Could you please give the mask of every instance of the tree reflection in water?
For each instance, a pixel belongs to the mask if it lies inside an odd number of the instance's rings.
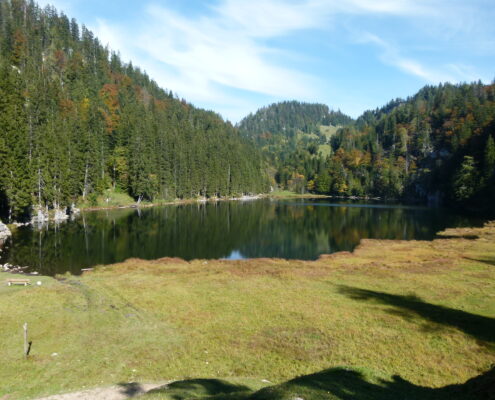
[[[454,214],[445,210],[409,207],[346,203],[337,204],[319,200],[301,200],[281,201],[260,200],[247,202],[225,202],[156,207],[139,210],[127,209],[84,213],[74,221],[59,225],[52,225],[37,229],[33,227],[20,228],[8,243],[3,255],[3,261],[22,266],[26,265],[43,274],[52,275],[69,271],[76,274],[85,268],[100,264],[110,264],[134,257],[149,259],[164,257],[179,257],[187,260],[225,258],[234,255],[238,258],[275,257],[294,259],[316,259],[322,254],[354,249],[362,238],[431,240],[437,232],[448,227],[468,225],[478,225],[482,222]]]

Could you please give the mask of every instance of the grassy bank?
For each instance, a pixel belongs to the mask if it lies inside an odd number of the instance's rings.
[[[267,197],[280,199],[281,198],[331,198],[331,196],[314,194],[309,193],[301,194],[294,192],[286,190],[276,190],[266,195]]]
[[[107,190],[104,194],[95,197],[84,201],[81,199],[76,206],[76,207],[86,211],[93,211],[109,209],[137,207],[136,201],[126,193],[111,190]],[[262,198],[274,198],[278,199],[289,198],[328,198],[332,196],[312,194],[298,194],[294,192],[281,190],[279,191],[275,191],[268,194],[264,194],[256,195]],[[168,205],[189,204],[206,201],[202,198],[190,199],[177,199],[173,200],[159,199],[152,202],[147,201],[143,201],[140,203],[140,207],[148,207]],[[237,197],[231,198],[225,197],[227,198],[218,198],[205,200],[210,202],[221,201],[237,200]]]
[[[357,399],[394,397],[378,396],[382,387],[408,394],[406,390],[443,390],[488,370],[495,359],[495,223],[482,228],[449,230],[434,242],[365,240],[355,252],[324,256],[314,262],[262,259],[243,261],[185,261],[170,259],[153,261],[131,260],[121,264],[98,269],[81,277],[63,276],[58,280],[42,277],[42,286],[11,288],[0,285],[0,358],[0,398],[19,399],[121,382],[177,380],[222,377],[224,383],[245,387],[243,398],[285,398],[285,393],[301,393],[302,398],[324,398],[322,392],[335,392],[331,382],[343,382],[342,393],[356,385],[363,394]],[[32,354],[28,361],[22,358],[22,325],[25,321],[29,324]],[[312,386],[294,377],[303,375],[319,383]],[[253,394],[260,386],[282,385]],[[152,398],[169,398],[167,393],[155,393]],[[351,371],[333,369],[340,366],[358,369]],[[10,276],[1,272],[0,281]],[[196,385],[194,390],[209,391]]]

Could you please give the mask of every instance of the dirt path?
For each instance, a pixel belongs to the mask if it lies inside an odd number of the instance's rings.
[[[39,400],[123,400],[135,397],[143,394],[151,390],[164,386],[166,382],[151,384],[130,383],[120,384],[112,386],[90,389],[82,391],[64,394],[56,395],[38,399]]]

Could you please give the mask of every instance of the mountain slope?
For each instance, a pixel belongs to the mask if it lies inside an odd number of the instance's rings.
[[[333,186],[330,191],[346,194],[370,194],[395,198],[410,198],[455,204],[486,205],[493,209],[495,168],[495,85],[484,85],[480,83],[469,84],[430,86],[423,88],[415,95],[405,100],[396,100],[379,109],[364,113],[353,127],[340,130],[333,140],[332,145],[335,152],[329,163],[327,171]]]
[[[272,183],[296,191],[305,190],[299,173],[301,169],[314,171],[319,163],[330,154],[330,140],[339,127],[351,124],[354,120],[339,111],[330,110],[327,105],[304,103],[293,101],[277,103],[260,109],[255,113],[244,118],[238,125],[241,135],[248,138],[259,146],[272,166]]]
[[[287,101],[285,102],[275,103],[260,109],[254,114],[250,114],[241,121],[238,126],[243,135],[256,138],[265,134],[282,134],[288,137],[292,137],[299,131],[308,134],[319,132],[320,125],[347,125],[352,122],[352,119],[339,111],[330,110],[326,105],[314,103],[303,103],[295,101]]]
[[[271,154],[271,162],[276,170],[275,181],[281,188],[344,196],[377,196],[385,198],[404,199],[480,207],[493,209],[495,202],[495,85],[485,85],[479,82],[470,84],[426,86],[415,95],[404,100],[396,99],[381,108],[366,112],[353,123],[344,118],[338,118],[339,123],[348,123],[323,140],[314,129],[323,106],[313,105],[309,108],[299,107],[293,103],[284,103],[280,106],[264,109],[242,121],[239,127],[244,135],[252,138],[266,153]],[[289,119],[280,118],[284,114],[280,109],[291,115]]]
[[[0,213],[17,219],[31,214],[33,206],[41,208],[60,208],[79,201],[90,202],[107,189],[127,193],[135,199],[163,199],[220,196],[263,191],[265,187],[262,176],[260,155],[253,145],[241,137],[233,126],[225,122],[215,113],[198,109],[161,88],[137,67],[122,62],[118,55],[103,47],[89,30],[50,7],[41,10],[34,2],[25,0],[0,1]]]

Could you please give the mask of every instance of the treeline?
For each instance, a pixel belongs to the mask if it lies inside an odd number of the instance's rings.
[[[327,105],[320,104],[306,103],[295,101],[284,101],[286,102],[275,103],[260,109],[255,113],[247,116],[238,124],[238,126],[242,134],[255,140],[260,143],[267,140],[272,135],[282,134],[286,137],[291,138],[299,131],[308,134],[319,131],[320,125],[347,125],[353,122],[352,118],[339,111],[330,110]]]
[[[285,159],[284,164],[278,171],[277,183],[283,187],[289,186],[317,193],[346,196],[375,196],[392,199],[403,199],[495,208],[495,84],[485,85],[479,82],[471,84],[428,86],[406,100],[396,99],[380,109],[366,112],[352,124],[341,128],[330,138],[331,150],[329,155],[315,154],[309,147],[299,146]]]
[[[34,206],[56,208],[83,201],[90,201],[108,188],[126,193],[138,200],[225,196],[266,191],[266,181],[263,177],[261,156],[255,147],[240,135],[230,123],[224,121],[215,113],[198,109],[161,88],[142,71],[130,63],[123,63],[119,56],[103,46],[90,31],[51,7],[39,8],[32,0],[1,0],[0,5],[0,213],[19,219],[30,215]]]

